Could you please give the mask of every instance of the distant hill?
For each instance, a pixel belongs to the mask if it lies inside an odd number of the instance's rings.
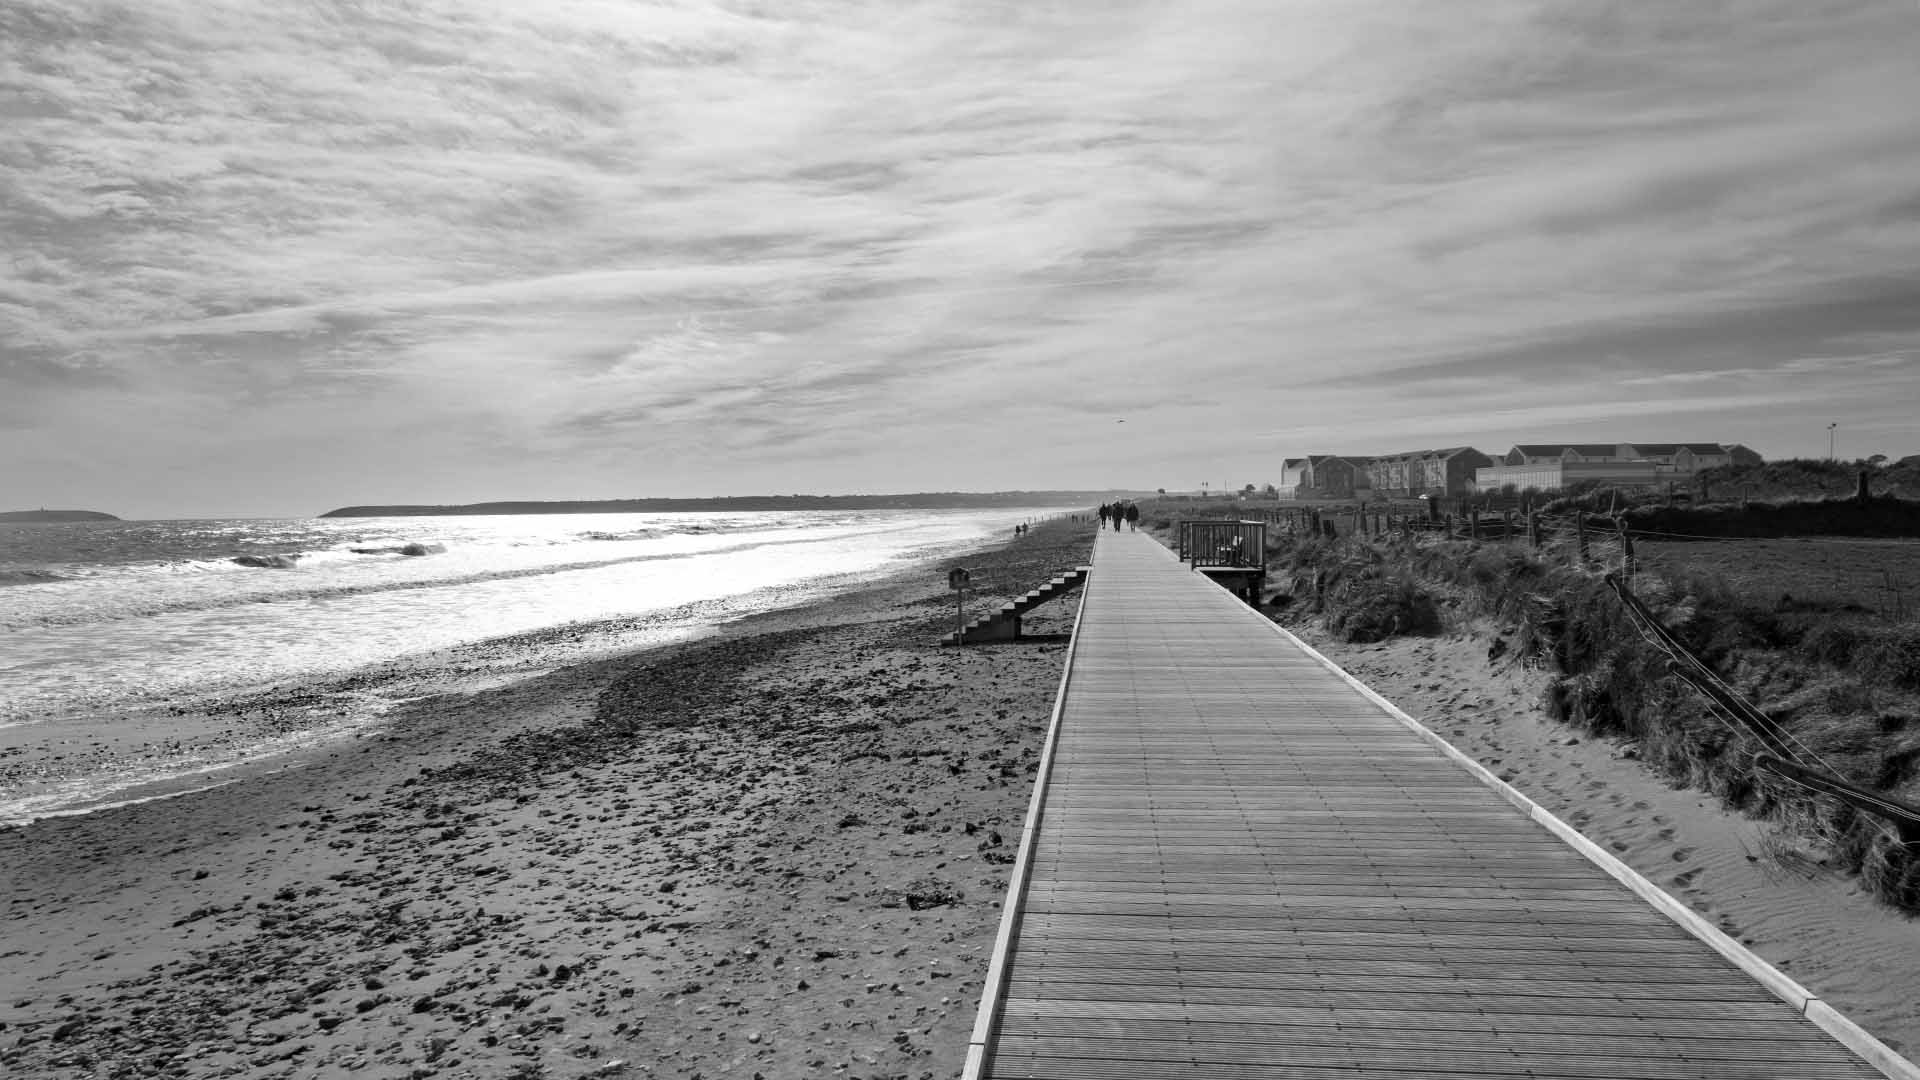
[[[107,513],[79,510],[40,510],[0,512],[0,522],[13,523],[50,523],[104,521],[119,521],[123,519]]]
[[[1146,493],[1117,491],[1066,491],[1054,490],[981,493],[949,492],[878,495],[804,495],[695,498],[647,498],[587,501],[516,501],[444,506],[404,505],[342,507],[319,515],[325,518],[352,517],[688,512],[859,509],[949,509],[1089,505],[1118,496],[1144,497]]]

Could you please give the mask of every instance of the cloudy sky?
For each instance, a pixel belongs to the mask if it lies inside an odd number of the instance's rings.
[[[73,505],[133,516],[311,513],[348,502],[1267,483],[1287,455],[1560,440],[1743,441],[1769,456],[1824,455],[1832,422],[1842,456],[1920,453],[1920,4],[1913,0],[535,0],[0,0],[0,508]]]

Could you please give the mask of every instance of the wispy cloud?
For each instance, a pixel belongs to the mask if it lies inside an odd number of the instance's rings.
[[[677,0],[435,0],[385,8],[262,0],[0,0],[0,451],[38,465],[0,479],[0,503],[101,502],[128,511],[297,510],[375,499],[1181,482],[1202,470],[1269,479],[1279,457],[1315,448],[1584,436],[1740,439],[1775,454],[1823,450],[1824,425],[1795,424],[1802,411],[1887,430],[1919,392],[1920,127],[1919,9],[1889,0],[1746,0],[1738,5],[1500,0],[1457,6],[1378,0],[1214,0],[1177,6]]]

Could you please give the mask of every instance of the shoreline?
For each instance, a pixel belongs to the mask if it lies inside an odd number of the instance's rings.
[[[804,609],[917,572],[910,567],[836,573],[622,617],[569,623],[448,646],[347,670],[268,679],[254,684],[212,688],[185,696],[90,709],[0,727],[1,830],[51,816],[71,816],[146,798],[170,798],[207,785],[209,776],[251,775],[285,768],[287,763],[381,728],[389,713],[419,699],[498,688],[570,666],[632,656],[712,636],[729,624],[792,609]],[[951,556],[950,551],[929,551],[912,558],[915,566]],[[994,539],[947,546],[963,551]]]
[[[1029,641],[961,650],[932,644],[951,620],[951,595],[927,568],[804,605],[736,619],[703,639],[570,666],[490,691],[441,695],[398,707],[373,730],[313,753],[300,767],[163,800],[0,831],[0,860],[11,868],[0,948],[0,1067],[21,1076],[418,1075],[689,1076],[732,1068],[774,1076],[959,1071],[1038,747],[1055,688],[1076,597],[1029,616]],[[966,559],[1025,589],[1084,559],[1092,527],[1048,522],[1021,540],[992,540]]]

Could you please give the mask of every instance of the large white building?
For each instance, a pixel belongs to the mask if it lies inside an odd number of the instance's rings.
[[[1497,491],[1510,485],[1516,489],[1557,490],[1579,482],[1596,482],[1625,486],[1651,486],[1710,468],[1737,463],[1760,463],[1759,455],[1739,444],[1685,443],[1619,443],[1615,444],[1518,444],[1498,459],[1498,464],[1476,470],[1475,487],[1480,491]]]

